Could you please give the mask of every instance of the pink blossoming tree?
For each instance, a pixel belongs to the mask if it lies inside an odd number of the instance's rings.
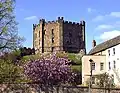
[[[71,84],[69,83],[73,82],[75,74],[73,73],[72,72],[70,65],[67,64],[70,62],[67,58],[63,57],[62,58],[58,57],[54,54],[49,57],[44,58],[37,60],[28,62],[24,67],[24,72],[27,77],[31,79],[33,84],[36,84],[37,82],[37,86],[38,84],[40,89],[45,89],[46,91],[46,93],[48,93],[49,88],[53,90],[53,87],[57,85],[57,86],[59,85],[60,86],[62,84]]]

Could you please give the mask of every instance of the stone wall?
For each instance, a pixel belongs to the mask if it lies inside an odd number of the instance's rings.
[[[76,53],[80,53],[82,49],[83,50],[85,51],[83,52],[86,52],[85,41],[85,22],[83,21],[79,23],[64,21],[63,17],[57,17],[59,18],[55,21],[50,21],[46,22],[45,19],[42,19],[40,20],[38,25],[34,25],[33,28],[33,47],[38,50],[36,51],[37,53],[40,52],[40,53],[43,52],[47,52],[62,51]],[[54,40],[52,40],[52,35],[53,37]]]
[[[50,91],[46,93],[90,93],[91,90],[91,93],[120,93],[120,88],[97,88],[95,87],[90,89],[89,87],[83,86],[65,86],[57,87],[57,86],[51,89],[48,90]],[[34,88],[29,84],[27,84],[23,85],[25,84],[21,84],[13,85],[13,84],[11,85],[15,87],[10,87],[10,84],[9,86],[4,84],[5,85],[1,85],[0,83],[0,93],[45,93],[46,89],[45,91],[40,90],[40,88]]]
[[[64,24],[64,29],[63,33],[64,31],[63,38],[63,42],[64,50],[70,52],[77,52],[77,53],[81,51],[81,49],[85,49],[85,40],[83,39],[84,35],[82,31],[82,30],[85,25],[81,24],[83,23],[78,23],[65,21]]]

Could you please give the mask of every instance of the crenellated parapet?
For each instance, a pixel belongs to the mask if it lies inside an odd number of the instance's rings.
[[[35,52],[38,53],[51,52],[49,51],[53,52],[58,50],[68,52],[79,53],[79,51],[82,55],[81,49],[85,49],[85,21],[74,22],[67,20],[64,19],[64,17],[57,17],[56,20],[51,20],[39,19],[39,23],[37,24],[33,24],[33,46],[35,49],[39,49]],[[59,47],[56,47],[57,46]]]
[[[56,21],[47,21],[46,23],[45,19],[41,19],[39,20],[39,24],[33,24],[33,29],[34,31],[36,27],[37,27],[42,23],[47,24],[45,25],[52,24],[63,21],[65,25],[66,24],[71,25],[81,26],[85,26],[85,21],[80,21],[80,23],[68,21],[64,21],[64,17],[58,17]]]
[[[45,19],[41,19],[40,18],[39,23],[44,23],[45,21]]]
[[[80,26],[86,24],[84,22],[86,21],[80,21],[80,23],[68,21],[64,21],[64,24],[73,25]]]
[[[84,20],[79,22],[81,23],[80,24],[83,26],[85,26],[85,21]]]
[[[34,31],[37,25],[38,24],[33,24],[33,31]]]
[[[58,20],[64,20],[64,17],[58,17]]]
[[[45,25],[52,24],[56,23],[56,21],[48,21],[44,23],[47,24]]]

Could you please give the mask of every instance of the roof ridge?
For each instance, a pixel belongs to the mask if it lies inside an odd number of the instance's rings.
[[[97,47],[92,48],[88,54],[92,54],[96,53],[105,49],[107,49],[118,44],[120,44],[120,35],[119,35],[115,37],[101,43],[96,46]]]

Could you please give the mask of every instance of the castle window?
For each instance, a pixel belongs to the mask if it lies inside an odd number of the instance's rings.
[[[40,30],[39,32],[39,38],[40,36]]]
[[[40,46],[40,42],[41,42],[39,39],[39,44]]]
[[[52,43],[54,43],[54,30],[53,28],[51,32],[52,34]]]
[[[70,31],[69,36],[70,37],[72,37],[72,33]]]
[[[52,38],[52,43],[54,43],[54,38]]]
[[[70,42],[72,41],[68,40],[65,42],[69,45],[72,43]]]
[[[54,35],[54,29],[52,29],[52,35]]]
[[[54,47],[52,47],[51,50],[52,53],[54,51]]]

